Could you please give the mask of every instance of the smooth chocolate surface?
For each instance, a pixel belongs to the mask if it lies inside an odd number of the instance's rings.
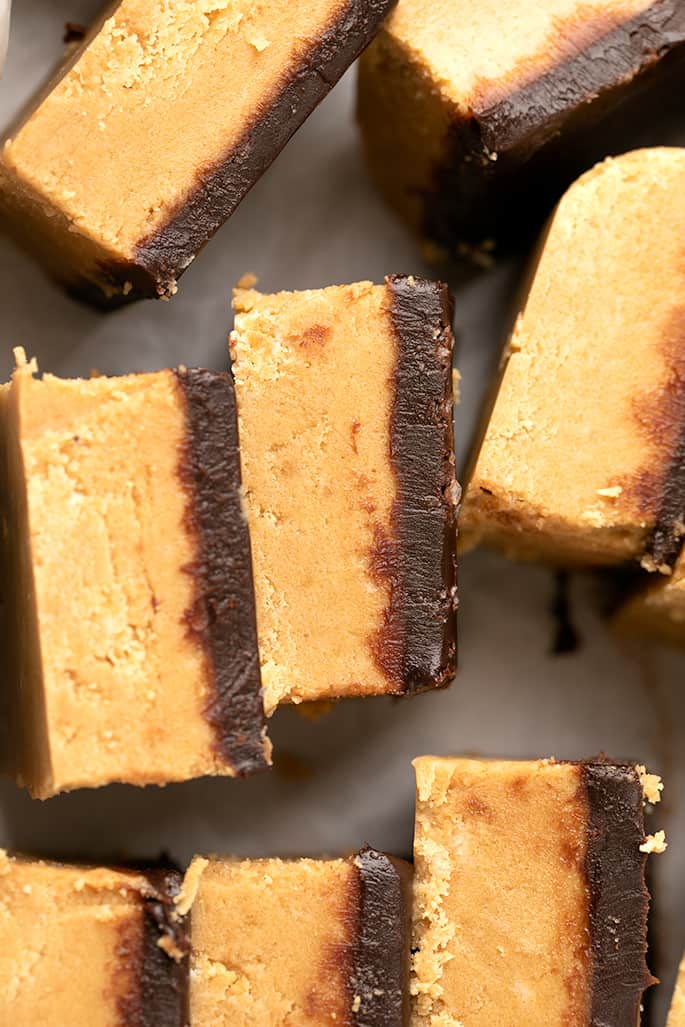
[[[170,217],[162,229],[139,242],[135,262],[100,267],[101,274],[118,292],[109,299],[88,281],[71,282],[71,292],[101,306],[118,306],[142,297],[166,296],[200,249],[232,214],[240,202],[277,156],[291,137],[373,38],[379,26],[397,0],[348,0],[336,20],[325,33],[315,40],[280,89],[246,127],[243,137],[218,164],[198,174],[195,189]],[[127,281],[134,287],[125,295],[120,291]]]
[[[504,95],[486,82],[471,108],[471,119],[456,121],[446,144],[443,162],[435,171],[434,189],[425,197],[425,234],[452,250],[462,242],[480,243],[489,238],[510,242],[521,233],[528,237],[572,180],[603,157],[636,145],[636,116],[648,136],[643,142],[663,141],[660,126],[665,108],[673,109],[685,81],[685,7],[677,0],[656,0],[645,12],[605,32],[599,23],[595,40],[580,39],[572,57]]]
[[[655,983],[646,966],[648,894],[645,884],[646,855],[639,850],[644,840],[643,793],[635,768],[599,762],[588,762],[582,765],[584,784],[587,791],[589,819],[586,870],[589,889],[592,962],[591,1027],[630,1027],[638,1022],[644,989]]]
[[[174,872],[152,871],[146,874],[154,893],[143,898],[144,912],[143,945],[139,1015],[134,1022],[142,1027],[184,1027],[189,1023],[189,958],[190,944],[185,925],[175,912],[174,899],[180,888],[182,875]],[[175,957],[159,945],[160,940],[167,942]]]
[[[456,573],[456,523],[460,491],[455,476],[452,412],[451,366],[453,342],[451,326],[452,306],[446,285],[395,274],[385,280],[392,299],[390,311],[398,346],[398,359],[395,374],[395,393],[391,423],[391,456],[398,478],[398,494],[393,513],[394,539],[378,538],[374,563],[375,571],[390,582],[390,598],[386,622],[378,642],[378,658],[389,676],[398,682],[401,690],[410,693],[448,683],[456,671],[457,648],[456,637],[457,582]]]
[[[187,629],[202,641],[212,668],[213,693],[205,713],[215,732],[217,750],[240,776],[265,767],[268,763],[266,746],[249,533],[241,506],[241,474],[234,389],[231,374],[197,369],[178,370],[177,379],[187,406],[188,439],[180,470],[190,498],[192,527],[198,540],[198,560],[187,569],[197,583],[194,607],[187,611]]]
[[[408,986],[410,947],[411,866],[366,846],[354,859],[359,873],[359,917],[358,936],[351,969],[349,989],[352,1008],[352,1027],[405,1027],[409,1021],[409,990]]]

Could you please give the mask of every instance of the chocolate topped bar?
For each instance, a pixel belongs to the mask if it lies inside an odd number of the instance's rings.
[[[18,1027],[34,1027],[41,1022],[72,1027],[163,1027],[185,1027],[188,1023],[188,940],[183,919],[174,908],[181,880],[179,873],[157,871],[146,873],[74,866],[17,859],[0,852],[0,1022]]]
[[[116,304],[147,296],[170,297],[176,290],[176,282],[202,246],[233,211],[297,129],[370,40],[394,0],[313,0],[299,5],[280,0],[261,6],[241,0],[186,0],[171,4],[158,0],[122,0],[112,6],[64,66],[51,89],[42,92],[28,113],[11,129],[0,165],[0,213],[15,235],[38,256],[49,272],[85,298],[100,304]]]
[[[446,287],[409,276],[390,276],[382,287],[366,283],[270,296],[239,288],[235,296],[236,320],[230,343],[235,375],[247,515],[252,538],[259,640],[267,710],[282,702],[332,698],[348,695],[415,692],[448,683],[456,666],[455,612],[456,608],[455,523],[459,491],[454,474],[451,367],[451,310]]]
[[[685,10],[679,0],[610,0],[604,3],[557,0],[534,4],[521,0],[470,2],[461,0],[402,0],[361,61],[358,112],[370,170],[390,203],[415,230],[454,255],[485,244],[480,259],[487,259],[493,240],[527,237],[569,183],[593,163],[630,145],[682,91],[685,74]],[[653,127],[651,141],[662,141]]]
[[[249,537],[241,507],[240,472],[233,387],[229,373],[185,370],[66,382],[48,375],[39,380],[22,356],[10,386],[2,392],[3,493],[8,532],[4,547],[10,573],[2,583],[11,618],[3,646],[13,666],[8,675],[19,741],[12,770],[34,795],[43,797],[64,789],[121,781],[138,784],[161,783],[207,774],[245,774],[267,765],[270,745],[266,742],[257,645]]]
[[[603,761],[578,763],[485,761],[423,757],[415,761],[418,791],[415,840],[415,889],[412,992],[416,1027],[458,1023],[464,1027],[543,1027],[619,1025],[633,1027],[639,1020],[643,990],[653,982],[646,965],[648,895],[643,878],[647,853],[664,849],[663,834],[644,838],[643,805],[660,797],[659,779],[638,768]]]
[[[606,161],[581,177],[563,197],[545,234],[505,354],[501,379],[483,419],[480,445],[474,453],[461,521],[464,544],[487,543],[517,558],[538,559],[561,565],[605,565],[637,560],[648,570],[668,571],[682,546],[685,496],[682,462],[685,433],[682,293],[685,286],[683,254],[685,212],[678,198],[685,185],[685,149],[656,148],[637,151]]]
[[[290,1021],[301,1027],[409,1027],[408,984],[411,866],[368,848],[351,859],[286,861],[275,859],[237,861],[196,859],[187,873],[179,908],[192,907],[191,1020],[194,1027],[276,1027]]]

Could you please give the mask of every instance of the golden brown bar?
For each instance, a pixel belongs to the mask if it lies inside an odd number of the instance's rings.
[[[174,904],[181,880],[178,873],[159,871],[141,872],[85,867],[19,859],[0,851],[0,1022],[13,1027],[35,1027],[40,1023],[78,1027],[121,1027],[126,1024],[184,1027],[187,1023],[188,943],[182,918],[177,915]]]
[[[683,422],[682,294],[685,283],[682,242],[685,231],[685,210],[678,198],[685,186],[685,149],[657,148],[638,151],[604,162],[580,178],[563,197],[543,238],[504,357],[502,374],[490,409],[484,414],[480,445],[474,453],[460,524],[465,546],[483,542],[516,558],[535,559],[558,565],[606,565],[638,560],[649,570],[670,568],[682,544],[685,426]]]
[[[489,261],[495,243],[527,240],[572,180],[601,158],[642,142],[661,142],[665,134],[658,124],[666,106],[674,111],[685,80],[685,11],[679,0],[545,0],[544,4],[521,0],[402,0],[365,54],[360,65],[358,112],[370,171],[390,204],[415,231],[449,254],[473,255],[480,263]]]
[[[236,416],[232,381],[228,373],[185,370],[85,380],[38,379],[21,354],[11,385],[1,393],[4,515],[9,529],[2,548],[9,572],[1,584],[9,617],[2,651],[8,656],[7,689],[11,693],[17,745],[9,770],[38,797],[62,790],[117,781],[160,784],[206,774],[244,774],[267,765],[270,748],[265,736],[248,531],[242,514]]]
[[[451,309],[446,286],[410,277],[391,275],[381,287],[366,283],[266,296],[253,290],[237,289],[235,329],[230,340],[237,394],[245,500],[253,547],[259,642],[267,711],[279,704],[354,695],[415,692],[448,683],[456,667],[456,601],[455,524],[458,499],[452,435]]]
[[[660,798],[660,780],[639,768],[603,762],[570,763],[547,760],[524,762],[484,761],[426,756],[415,761],[417,788],[412,995],[414,1027],[459,1024],[463,1027],[591,1027],[598,1024],[634,1025],[638,1022],[643,990],[653,982],[646,967],[648,894],[643,880],[647,853],[664,848],[663,834],[644,838],[643,802]]]
[[[100,305],[113,305],[146,296],[170,298],[179,278],[203,245],[224,222],[293,134],[369,41],[393,0],[309,0],[305,5],[279,0],[260,5],[241,0],[123,0],[115,2],[9,135],[0,164],[0,213],[13,234],[69,289]]]
[[[408,984],[411,866],[368,847],[349,859],[313,860],[195,860],[186,875],[180,909],[192,908],[192,937],[190,1005],[192,1027],[280,1027],[288,1022],[303,1027],[409,1027]]]

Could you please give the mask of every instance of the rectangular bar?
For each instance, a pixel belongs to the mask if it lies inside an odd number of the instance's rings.
[[[646,967],[648,894],[644,882],[646,852],[663,849],[663,835],[645,840],[643,810],[646,794],[652,802],[659,798],[660,782],[639,768],[603,762],[570,763],[545,760],[534,762],[483,761],[425,756],[415,761],[417,788],[412,995],[414,1027],[459,1023],[463,1027],[597,1027],[601,1024],[633,1025],[638,1022],[643,990],[653,982]]]
[[[685,10],[677,0],[548,0],[544,3],[489,0],[402,0],[362,58],[360,67],[358,113],[370,171],[392,207],[443,256],[467,256],[482,264],[491,263],[495,243],[518,244],[530,237],[574,178],[600,159],[634,145],[662,141],[665,108],[676,114],[685,76]]]
[[[11,770],[36,796],[45,797],[61,790],[121,781],[137,784],[162,783],[207,774],[244,774],[267,765],[269,757],[260,684],[249,538],[241,506],[240,469],[233,387],[230,374],[186,369],[120,377],[68,381],[46,376],[40,381],[21,356],[10,387],[0,394],[4,450],[2,495],[8,532],[4,547],[10,574],[2,580],[9,617],[4,648],[13,668],[8,675],[18,742]]]
[[[394,0],[309,0],[305,5],[279,0],[260,5],[241,0],[122,0],[112,5],[23,118],[10,131],[0,163],[0,207],[5,224],[67,288],[99,305],[114,305],[147,296],[168,298],[175,293],[177,280],[209,238],[222,225],[302,123],[368,43]]]
[[[350,859],[248,860],[238,861],[196,858],[186,876],[179,909],[192,908],[192,934],[190,1006],[192,1027],[279,1027],[288,1022],[303,1027],[327,1027],[334,1023],[351,1027],[409,1027],[408,985],[411,866],[368,847]]]
[[[68,865],[19,859],[0,851],[0,1022],[13,1027],[34,1027],[38,1024],[70,1025],[87,1024],[91,1027],[119,1027],[124,1024],[187,1027],[189,943],[182,918],[177,915],[174,904],[182,876],[172,871],[139,872]]]
[[[635,151],[604,162],[580,178],[563,197],[540,244],[538,256],[525,287],[491,407],[484,413],[481,440],[474,453],[461,519],[464,545],[482,542],[517,558],[539,560],[558,565],[607,565],[638,560],[648,570],[669,569],[682,546],[685,481],[684,366],[682,352],[685,211],[678,198],[685,187],[685,148],[657,148]]]
[[[270,296],[239,288],[235,295],[236,320],[230,343],[237,394],[245,500],[253,547],[259,640],[267,712],[279,704],[354,695],[415,692],[449,683],[456,667],[456,515],[459,493],[454,471],[451,364],[451,307],[446,286],[410,277],[390,276],[382,287],[364,283]]]

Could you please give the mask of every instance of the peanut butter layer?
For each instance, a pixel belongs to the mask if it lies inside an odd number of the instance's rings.
[[[158,872],[148,874],[26,861],[0,854],[0,1022],[15,1027],[34,1027],[41,1023],[74,1027],[121,1027],[125,1024],[144,1024],[183,1027],[187,1024],[187,945],[182,922],[174,910],[173,899],[181,880],[178,874]]]
[[[446,683],[455,668],[455,522],[458,487],[455,482],[451,414],[451,333],[449,304],[445,286],[394,275],[382,287],[366,283],[270,296],[239,288],[235,296],[236,320],[230,342],[237,393],[243,477],[254,559],[258,633],[267,712],[280,703],[355,695],[416,691]]]
[[[677,0],[550,0],[542,5],[516,0],[469,3],[464,0],[404,0],[390,16],[361,61],[358,112],[370,171],[391,204],[414,229],[451,252],[470,252],[475,243],[487,246],[480,259],[487,259],[493,237],[527,234],[575,176],[609,153],[620,151],[634,139],[635,125],[663,107],[685,76],[685,13]]]
[[[685,1027],[685,958],[681,963],[669,1013],[666,1027]]]
[[[683,512],[682,452],[683,440],[683,312],[685,211],[677,198],[685,186],[685,149],[658,148],[637,151],[606,161],[579,179],[563,197],[546,233],[506,351],[501,381],[482,431],[482,443],[474,458],[461,520],[464,544],[486,543],[516,558],[537,559],[560,565],[604,565],[639,559],[647,569],[668,568],[681,546]]]
[[[121,302],[143,296],[171,296],[178,278],[210,236],[224,222],[294,132],[368,42],[393,0],[309,0],[305,5],[276,0],[268,4],[234,0],[123,0],[112,7],[24,118],[11,130],[0,166],[1,212],[17,236],[36,253],[51,273],[96,303]]]
[[[22,363],[2,397],[6,465],[4,474],[12,579],[5,587],[5,599],[14,616],[5,645],[13,660],[14,712],[20,742],[14,772],[35,796],[44,797],[61,790],[116,781],[159,784],[206,774],[240,774],[264,765],[269,751],[264,736],[248,537],[240,509],[239,463],[231,378],[226,374],[186,371],[67,381],[48,376],[40,380]]]
[[[645,963],[648,895],[644,885],[645,852],[655,846],[644,843],[643,790],[638,769],[605,763],[506,762],[426,757],[416,760],[417,787],[412,994],[416,1027],[556,1027],[638,1023],[642,991],[651,981]]]
[[[180,908],[192,905],[191,1020],[193,1027],[324,1027],[404,1027],[408,1024],[409,866],[368,848],[352,859],[283,861],[276,859],[241,861],[195,859],[186,876]]]

